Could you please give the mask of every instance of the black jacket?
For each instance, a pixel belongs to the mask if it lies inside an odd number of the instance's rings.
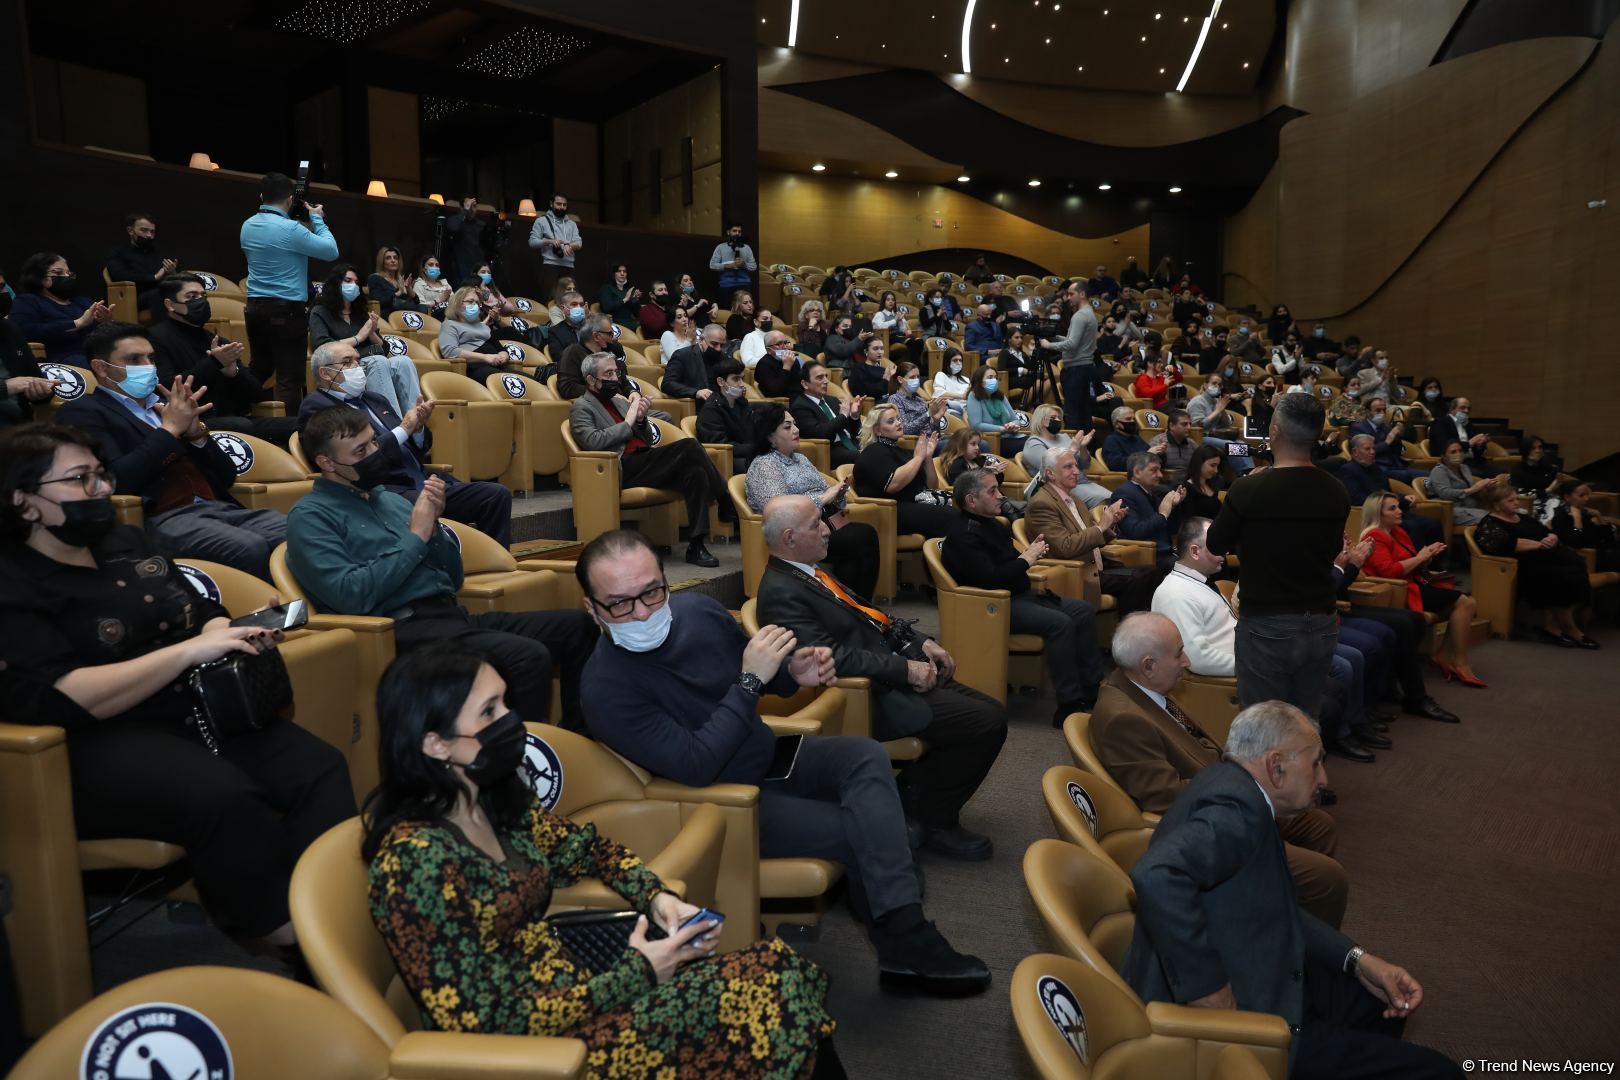
[[[773,353],[769,352],[759,360],[754,370],[756,386],[765,397],[782,397],[791,399],[801,391],[801,378],[804,363],[795,350],[790,367],[785,368]]]
[[[141,497],[146,514],[155,513],[167,467],[183,458],[193,463],[212,490],[214,500],[235,506],[239,505],[229,492],[238,475],[232,461],[211,438],[203,438],[201,446],[194,446],[162,429],[150,427],[117,400],[114,391],[99,390],[63,405],[58,413],[59,422],[80,428],[97,439],[105,465],[117,476],[116,493]]]
[[[191,374],[195,383],[209,389],[205,400],[215,406],[210,415],[250,417],[254,403],[271,399],[270,391],[250,372],[244,358],[234,377],[226,375],[218,361],[208,353],[215,335],[205,327],[197,327],[171,319],[162,319],[151,326],[149,332],[160,382],[166,386],[171,384],[176,375]],[[230,339],[219,335],[220,344],[228,344]]]
[[[733,400],[716,391],[701,405],[696,416],[696,424],[700,441],[707,443],[725,443],[734,445],[734,463],[753,455],[753,407],[746,397]]]
[[[104,267],[111,281],[129,281],[135,284],[137,291],[137,305],[140,310],[153,310],[158,293],[158,283],[154,276],[161,267],[165,257],[154,248],[143,252],[127,242],[109,254]],[[134,323],[136,312],[120,312],[115,316]]]
[[[705,350],[695,343],[678,350],[668,358],[660,387],[667,396],[682,398],[695,398],[699,390],[713,388],[713,380],[709,378],[707,361],[704,354]]]
[[[790,412],[803,438],[836,440],[841,433],[849,435],[852,441],[858,439],[861,422],[860,417],[846,417],[839,414],[836,399],[825,399],[837,415],[835,419],[828,419],[819,405],[809,397],[801,393],[792,399]]]
[[[1014,544],[1011,528],[997,519],[975,515],[965,511],[943,541],[941,553],[945,567],[958,584],[972,588],[1009,590],[1014,596],[1028,591],[1030,584],[1028,577],[1029,564],[1020,557]]]
[[[24,334],[12,325],[9,319],[0,319],[0,427],[27,422],[33,418],[33,406],[23,395],[11,396],[5,388],[5,380],[15,377],[42,377],[36,360]]]

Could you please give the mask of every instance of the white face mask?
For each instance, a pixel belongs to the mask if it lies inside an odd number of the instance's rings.
[[[746,386],[739,386],[727,384],[722,389],[725,396],[730,399],[734,400],[743,397],[746,393]]]
[[[335,389],[339,390],[343,396],[350,398],[358,398],[366,388],[366,376],[363,368],[352,368],[343,370],[341,383]]]
[[[609,634],[616,645],[630,652],[643,653],[657,649],[666,641],[671,628],[673,615],[670,603],[666,602],[650,614],[646,620],[606,624]]]

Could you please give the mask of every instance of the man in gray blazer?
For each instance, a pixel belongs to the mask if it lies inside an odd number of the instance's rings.
[[[1223,758],[1198,772],[1159,823],[1147,851],[1130,872],[1139,905],[1134,936],[1121,973],[1143,1000],[1278,1014],[1291,1026],[1290,1076],[1320,1078],[1452,1078],[1463,1073],[1441,1054],[1400,1040],[1406,1018],[1423,1002],[1424,988],[1405,970],[1362,950],[1349,938],[1299,909],[1276,820],[1309,810],[1326,781],[1321,740],[1308,716],[1283,701],[1264,701],[1244,709],[1232,723]]]
[[[697,439],[679,439],[664,443],[659,428],[650,422],[650,401],[638,392],[623,396],[617,360],[611,353],[599,352],[586,357],[580,365],[586,392],[574,400],[570,416],[570,433],[580,449],[590,451],[613,450],[620,456],[621,487],[639,486],[679,490],[685,497],[690,526],[686,562],[710,568],[720,565],[704,544],[709,526],[709,508],[725,492],[725,484]],[[722,512],[730,508],[728,499],[723,505]]]

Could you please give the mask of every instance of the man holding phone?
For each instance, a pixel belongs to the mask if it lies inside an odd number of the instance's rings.
[[[485,223],[478,219],[476,195],[466,195],[456,210],[447,216],[445,226],[450,238],[449,260],[450,264],[450,281],[457,288],[476,277],[479,266],[485,261],[484,246]]]

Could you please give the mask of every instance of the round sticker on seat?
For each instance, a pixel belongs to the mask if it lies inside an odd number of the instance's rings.
[[[622,335],[622,326],[616,322],[611,324],[612,336],[615,341]]]
[[[520,399],[526,396],[526,386],[524,380],[519,376],[511,374],[505,374],[500,378],[503,388],[511,398]]]
[[[1324,384],[1317,387],[1317,394],[1325,399],[1333,397],[1333,388],[1328,385]]]
[[[914,287],[914,283],[908,279],[897,281],[896,285],[898,290],[904,292],[912,291]]]
[[[659,445],[663,437],[661,428],[656,424],[649,424],[650,430],[648,437],[648,441],[650,445],[655,447]]]
[[[884,276],[891,281],[897,280],[899,277],[899,272],[894,269],[889,269],[884,272]]]
[[[527,298],[519,298],[514,301],[514,305],[517,310],[525,312],[532,310],[532,304]]]
[[[1027,286],[1021,283],[1014,285],[1012,292],[1017,295],[1022,295],[1027,292]]]
[[[1148,305],[1150,310],[1156,310],[1159,306],[1159,301],[1156,299],[1150,299]]]
[[[530,324],[525,320],[518,316],[512,316],[509,320],[510,328],[521,333],[526,332],[530,329]]]
[[[641,388],[639,382],[633,378],[627,378],[625,381],[628,390],[633,393],[641,393]]]
[[[956,282],[952,287],[954,291],[961,293],[966,293],[968,288],[968,287],[966,282]]]
[[[523,762],[520,768],[524,780],[533,791],[537,799],[546,810],[553,810],[559,802],[564,783],[564,771],[558,755],[544,740],[531,731],[526,733],[526,745]]]
[[[404,339],[391,335],[384,335],[383,339],[388,355],[393,356],[402,356],[408,354],[408,346]]]
[[[941,337],[931,338],[930,346],[935,349],[943,350],[951,345],[947,339]]]
[[[1252,374],[1254,370],[1253,365],[1248,362],[1240,362],[1240,370],[1242,374],[1247,375]]]
[[[1071,800],[1086,820],[1093,838],[1097,837],[1098,817],[1094,802],[1082,786],[1072,781],[1067,784],[1066,791]]]
[[[997,282],[1004,283],[1012,280],[1008,275],[1002,274],[997,274],[994,278]]]
[[[402,321],[410,330],[420,330],[425,325],[422,317],[419,313],[407,311],[401,313]]]
[[[1099,298],[1091,298],[1090,303],[1094,309],[1100,310],[1102,303]]]
[[[321,295],[323,288],[323,283],[319,281],[311,281],[310,283],[312,292],[317,296]]]
[[[1051,286],[1056,287],[1062,285],[1062,279],[1054,275],[1050,275],[1043,279],[1044,283]]]
[[[224,1035],[207,1017],[183,1005],[155,1001],[125,1009],[105,1021],[87,1041],[81,1059],[79,1080],[131,1080],[164,1077],[194,1080],[233,1080],[235,1067]]]
[[[1047,975],[1038,979],[1036,989],[1043,1007],[1048,1017],[1083,1064],[1089,1065],[1088,1036],[1085,1019],[1077,998],[1067,985],[1055,976]]]
[[[72,401],[84,395],[87,390],[87,385],[82,375],[68,366],[53,364],[41,364],[38,369],[45,378],[56,380],[60,384],[53,389],[54,395],[62,401]]]
[[[1025,427],[1029,426],[1029,415],[1025,412],[1015,410],[1013,416],[1015,422],[1019,425]]]
[[[780,281],[784,283],[792,283],[798,280],[794,274],[781,274]]]
[[[1155,428],[1160,427],[1160,421],[1158,413],[1149,412],[1146,417],[1147,426]]]
[[[1208,324],[1213,324],[1215,321],[1215,317],[1212,313],[1205,316],[1204,321]]]
[[[796,284],[788,286],[784,291],[789,295],[799,295],[802,291],[802,287]]]
[[[238,435],[228,432],[210,432],[211,438],[232,462],[238,476],[243,475],[252,468],[255,456],[252,447]]]
[[[218,281],[213,275],[202,272],[193,271],[194,276],[198,277],[206,292],[216,291],[218,287]]]
[[[194,590],[207,599],[216,603],[222,603],[221,594],[216,583],[212,577],[197,567],[177,562],[176,567],[187,582]]]
[[[510,342],[505,345],[504,350],[511,361],[521,363],[525,360],[525,354],[521,346],[516,343]]]

